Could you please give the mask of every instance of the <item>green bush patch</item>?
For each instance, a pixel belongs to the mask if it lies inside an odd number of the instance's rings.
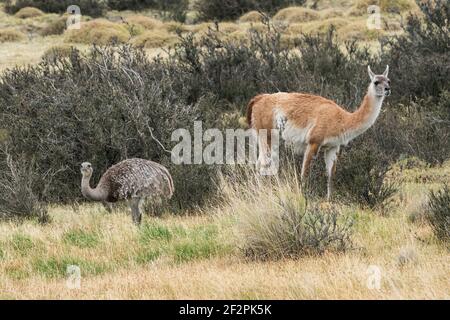
[[[49,258],[42,258],[36,259],[33,263],[33,269],[38,273],[48,278],[59,278],[63,277],[67,275],[67,270],[68,266],[74,265],[79,267],[81,271],[81,275],[97,275],[102,274],[109,270],[108,266],[103,263],[96,262],[83,260],[78,258],[66,257],[51,257]]]
[[[96,233],[83,231],[84,230],[73,230],[66,232],[63,236],[63,241],[67,244],[79,247],[80,248],[92,248],[97,246],[99,242],[100,242],[99,237]]]
[[[14,236],[13,234],[11,241],[11,245],[14,250],[15,251],[22,255],[23,255],[27,254],[30,250],[34,248],[35,246],[32,239],[28,236],[20,234],[15,234]]]
[[[154,224],[145,224],[141,227],[140,232],[140,241],[143,243],[147,243],[154,240],[158,240],[169,241],[171,240],[173,236],[171,231],[170,231],[168,227],[162,225]]]

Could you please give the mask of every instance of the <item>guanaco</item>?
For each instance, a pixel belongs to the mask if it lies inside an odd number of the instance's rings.
[[[320,96],[301,93],[289,93],[261,94],[254,97],[249,103],[247,109],[247,124],[255,130],[258,136],[259,151],[258,166],[266,166],[270,161],[269,157],[271,148],[270,133],[275,128],[285,142],[293,147],[295,152],[304,155],[301,173],[301,181],[305,181],[312,161],[320,151],[324,149],[324,157],[328,179],[327,184],[327,199],[331,200],[332,188],[332,181],[336,171],[337,156],[341,146],[345,146],[352,140],[366,131],[374,124],[380,113],[381,107],[385,97],[391,95],[390,81],[388,77],[389,65],[382,75],[375,75],[368,65],[368,72],[371,81],[366,94],[359,108],[352,113],[345,110],[332,101]],[[258,132],[263,129],[267,136],[263,135],[263,140]]]

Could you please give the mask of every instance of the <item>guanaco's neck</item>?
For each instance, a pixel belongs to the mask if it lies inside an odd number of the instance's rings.
[[[374,124],[380,113],[382,104],[384,100],[384,96],[377,96],[374,91],[372,87],[370,87],[360,106],[355,112],[350,115],[348,125],[349,130],[353,130],[358,132],[360,134],[364,132],[368,129]]]
[[[90,187],[90,176],[88,177],[82,176],[81,187],[82,195],[89,199],[95,201],[102,201],[106,200],[107,195],[101,186],[96,186],[98,187],[94,189]]]

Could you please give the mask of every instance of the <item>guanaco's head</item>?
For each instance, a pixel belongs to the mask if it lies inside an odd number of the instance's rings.
[[[374,94],[379,97],[388,96],[391,94],[390,80],[389,80],[388,76],[389,70],[389,66],[386,67],[386,69],[382,75],[375,75],[372,71],[369,65],[368,67],[368,71],[371,82],[370,89],[373,90]]]
[[[84,178],[90,178],[93,172],[93,169],[91,163],[87,162],[83,162],[80,167],[80,169],[81,173]]]

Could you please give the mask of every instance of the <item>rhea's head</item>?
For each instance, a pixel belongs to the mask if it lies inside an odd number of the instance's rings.
[[[83,162],[80,167],[80,169],[81,173],[84,178],[90,178],[93,172],[93,169],[91,163],[87,162]]]
[[[391,93],[390,80],[388,77],[389,70],[389,66],[386,67],[386,69],[382,75],[375,75],[372,71],[370,67],[371,66],[368,66],[368,70],[369,76],[371,80],[371,86],[373,91],[376,96],[380,97],[389,96]]]

